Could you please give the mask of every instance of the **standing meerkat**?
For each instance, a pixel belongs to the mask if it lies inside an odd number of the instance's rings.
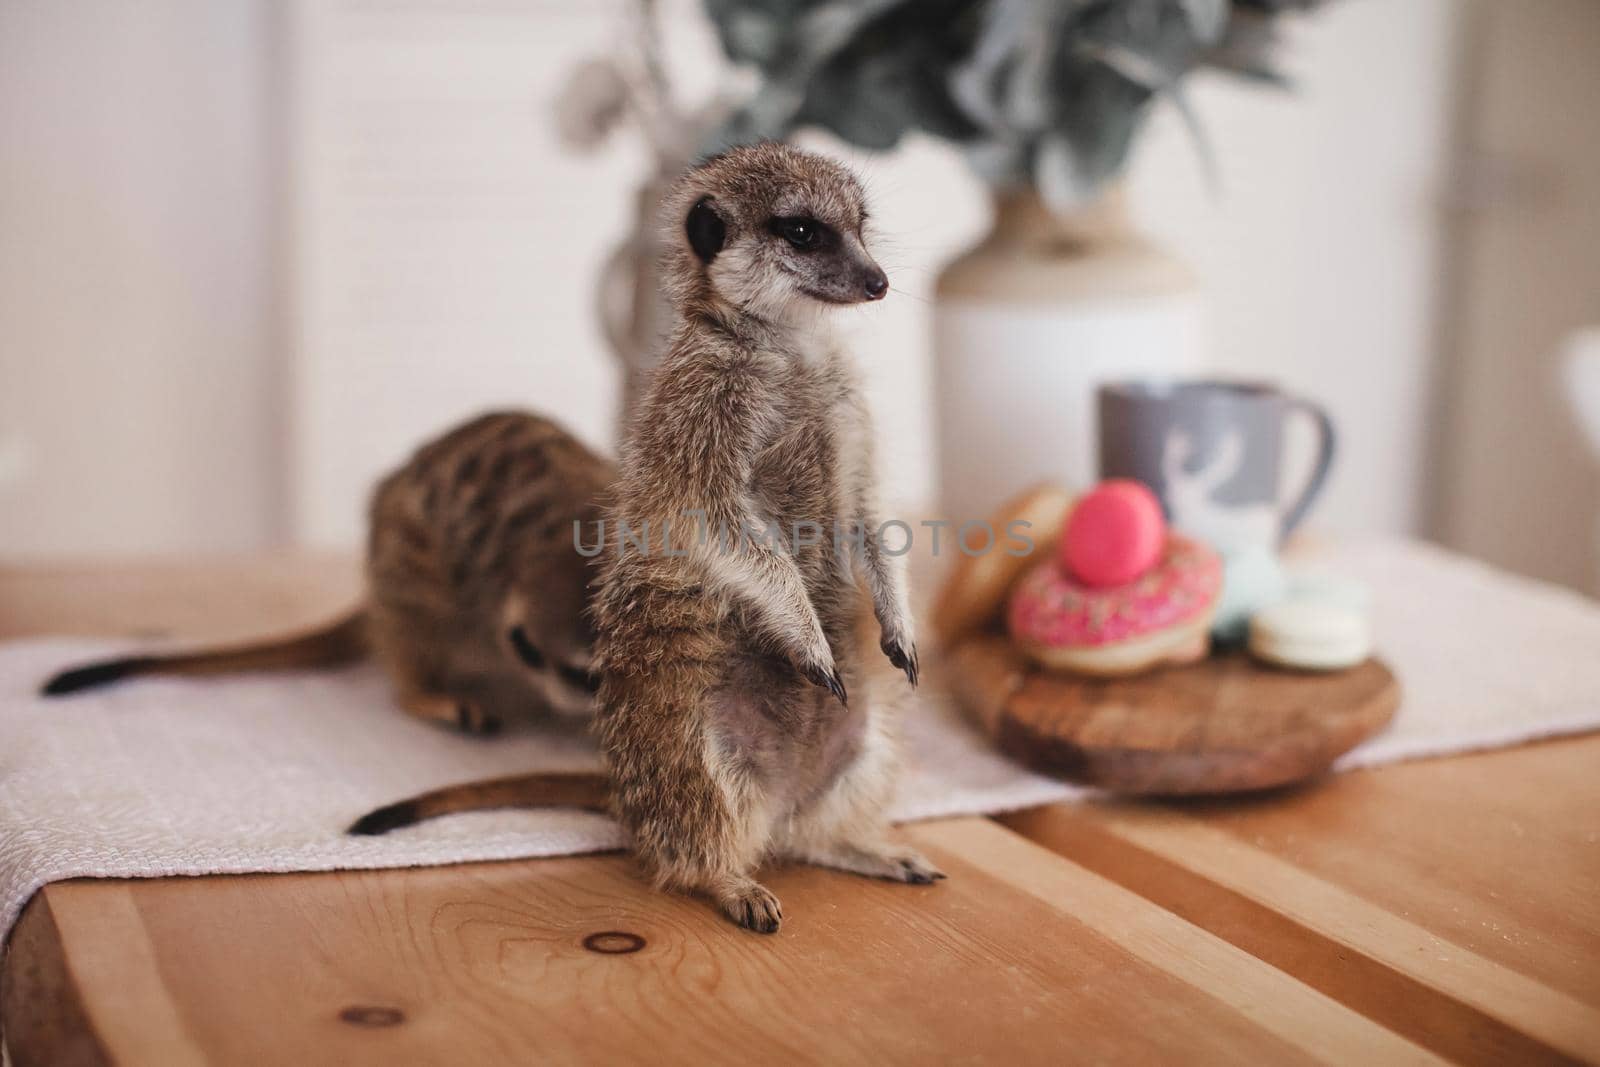
[[[606,807],[628,828],[636,854],[658,886],[706,893],[740,926],[771,933],[780,926],[780,902],[752,876],[764,859],[787,858],[903,882],[927,883],[944,876],[917,852],[889,841],[887,812],[898,773],[892,724],[867,675],[892,663],[914,686],[919,668],[900,558],[882,551],[868,412],[852,364],[827,332],[826,309],[881,299],[889,284],[864,245],[864,193],[853,175],[831,160],[784,145],[762,143],[711,159],[681,178],[664,207],[673,233],[663,272],[678,321],[625,444],[595,616],[601,683],[596,723],[607,775],[535,775],[446,789],[373,812],[351,829],[373,834],[446,812],[518,804]],[[856,652],[864,585],[888,663]],[[749,531],[777,531],[770,542]]]
[[[593,567],[575,548],[573,523],[596,524],[603,494],[615,477],[613,467],[551,420],[527,413],[503,412],[477,417],[419,448],[408,461],[380,482],[371,499],[366,564],[366,599],[362,608],[325,628],[282,640],[163,656],[137,656],[84,666],[58,674],[43,687],[46,695],[62,695],[136,675],[209,675],[244,671],[335,666],[373,655],[384,668],[405,711],[479,735],[496,732],[506,720],[543,710],[586,715],[593,707],[592,632],[586,608]]]

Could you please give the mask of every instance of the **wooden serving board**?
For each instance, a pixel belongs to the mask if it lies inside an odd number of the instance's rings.
[[[1214,794],[1263,789],[1301,781],[1322,773],[1339,756],[1388,724],[1400,702],[1400,687],[1392,672],[1378,658],[1336,673],[1299,672],[1266,667],[1242,653],[1215,655],[1200,663],[1165,668],[1132,678],[1097,680],[1048,672],[1026,659],[1003,635],[987,634],[965,638],[946,654],[949,684],[959,702],[1009,756],[1037,770],[1126,794],[1161,795]]]

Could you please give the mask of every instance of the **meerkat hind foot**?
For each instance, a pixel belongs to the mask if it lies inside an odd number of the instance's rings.
[[[886,845],[881,847],[847,846],[805,856],[806,861],[817,865],[870,877],[910,884],[929,884],[948,877],[917,851],[908,847]]]
[[[904,849],[894,857],[900,868],[900,880],[908,884],[927,884],[946,879],[947,875],[915,850]]]
[[[768,934],[776,932],[780,928],[782,916],[780,903],[774,894],[751,878],[734,879],[715,889],[713,894],[720,908],[739,926],[759,933]]]

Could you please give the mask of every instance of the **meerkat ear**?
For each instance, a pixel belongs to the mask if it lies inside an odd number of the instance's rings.
[[[692,250],[703,263],[709,265],[722,248],[726,238],[726,225],[713,206],[712,198],[706,195],[696,202],[688,214],[685,225],[686,234]]]

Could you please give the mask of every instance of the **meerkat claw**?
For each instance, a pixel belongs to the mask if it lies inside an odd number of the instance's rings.
[[[836,668],[831,674],[826,685],[842,705],[848,706],[847,692],[839,672]]]
[[[816,665],[812,665],[801,669],[801,673],[809,682],[820,687],[828,689],[842,704],[848,706],[847,693],[839,671],[835,668],[826,668]]]
[[[914,688],[918,685],[920,665],[914,644],[908,651],[899,640],[895,640],[883,642],[882,648],[893,667],[904,671],[910,685]]]

